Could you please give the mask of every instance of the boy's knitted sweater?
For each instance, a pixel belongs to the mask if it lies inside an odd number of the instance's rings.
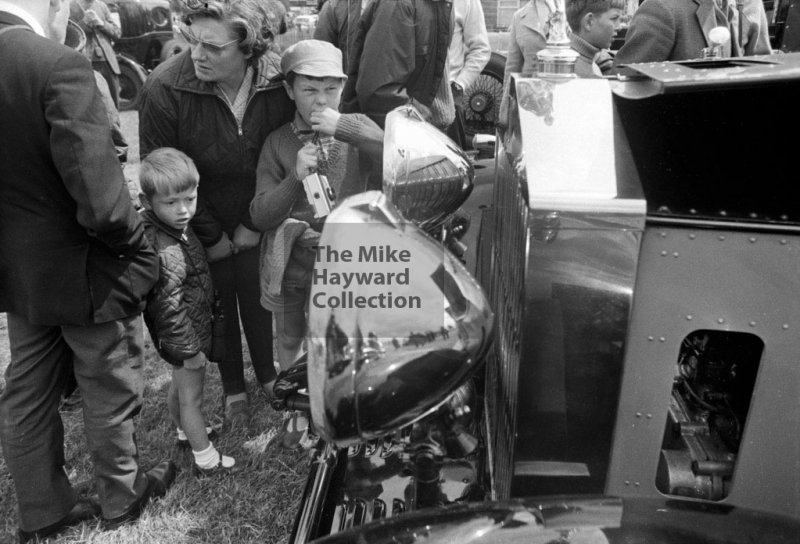
[[[313,208],[308,204],[302,181],[297,178],[295,171],[298,151],[303,147],[303,143],[293,130],[290,122],[270,134],[265,141],[258,163],[256,193],[249,209],[254,225],[263,232],[274,229],[289,216],[314,224],[319,223],[313,219]],[[337,201],[363,191],[382,188],[367,186],[366,166],[363,160],[365,155],[378,165],[382,163],[383,145],[383,132],[376,124],[363,114],[343,114],[338,120],[334,140],[328,151],[328,169],[326,176],[336,195]]]

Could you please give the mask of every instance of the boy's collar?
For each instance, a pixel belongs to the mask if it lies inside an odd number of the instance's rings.
[[[312,131],[311,126],[307,124],[298,111],[295,112],[294,122],[295,126],[298,131]]]

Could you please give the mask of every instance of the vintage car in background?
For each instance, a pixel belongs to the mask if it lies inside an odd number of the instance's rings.
[[[392,139],[388,120],[385,162],[406,165],[383,172],[390,186],[386,197],[366,196],[341,203],[328,220],[379,228],[385,243],[424,251],[431,263],[424,296],[442,298],[451,334],[378,352],[369,349],[368,331],[411,337],[428,319],[390,321],[391,312],[310,311],[309,360],[281,377],[276,406],[309,408],[319,440],[290,542],[447,543],[791,543],[800,539],[800,473],[796,466],[800,428],[800,304],[800,216],[790,195],[796,176],[789,161],[774,160],[773,120],[800,116],[800,53],[750,58],[633,65],[638,75],[613,81],[570,78],[562,74],[512,79],[510,117],[497,134],[492,183],[476,183],[451,148],[425,144],[429,160],[408,154],[408,137]],[[472,256],[462,268],[419,216],[416,230],[403,220],[420,204],[424,220],[446,197],[472,211],[468,234],[458,238]],[[337,242],[325,226],[322,239],[335,250]],[[484,288],[475,290],[470,273]]]
[[[167,0],[107,0],[107,4],[111,13],[121,30],[121,37],[114,41],[114,48],[117,53],[120,66],[120,111],[134,110],[139,106],[140,92],[148,73],[160,62],[185,47],[185,43],[173,30],[174,15]]]

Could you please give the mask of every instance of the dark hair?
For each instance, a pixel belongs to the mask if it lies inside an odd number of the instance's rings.
[[[600,15],[612,9],[617,9],[624,10],[626,6],[625,0],[566,0],[566,4],[565,8],[567,21],[573,32],[579,33],[581,21],[587,13],[591,13],[595,15]]]
[[[198,2],[194,8],[184,3],[182,21],[187,25],[191,25],[193,20],[200,18],[207,18],[216,20],[229,25],[239,41],[239,50],[245,55],[251,55],[250,61],[253,65],[269,48],[274,41],[274,37],[278,32],[282,16],[275,0],[210,0],[206,2]]]

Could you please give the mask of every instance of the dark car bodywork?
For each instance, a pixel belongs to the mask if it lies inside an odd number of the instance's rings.
[[[478,396],[466,428],[478,438],[478,448],[439,457],[433,475],[414,462],[414,426],[388,432],[385,437],[340,449],[322,440],[318,446],[291,542],[305,542],[331,535],[325,542],[795,542],[800,534],[800,476],[794,464],[800,420],[800,367],[796,363],[800,306],[795,302],[799,288],[800,216],[789,196],[795,177],[789,161],[778,160],[770,134],[776,119],[795,120],[800,114],[795,98],[800,90],[800,53],[745,59],[638,65],[639,77],[616,81],[513,78],[509,122],[498,134],[492,184],[478,184],[466,205],[472,208],[472,269],[487,291],[496,316],[494,345],[474,383]]]

